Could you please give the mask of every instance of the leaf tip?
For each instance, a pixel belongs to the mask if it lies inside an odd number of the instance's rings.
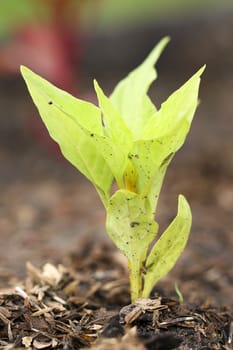
[[[187,204],[188,206],[188,203],[184,195],[180,194],[178,196],[178,201],[179,205],[186,205]]]
[[[206,68],[206,64],[204,64],[198,71],[199,75],[201,76],[203,72],[204,72]]]
[[[22,65],[20,65],[20,71],[23,77],[26,75],[29,70],[26,66]]]
[[[166,36],[160,40],[162,41],[161,42],[165,43],[163,44],[165,45],[170,42],[171,38],[168,34],[167,36]]]
[[[97,95],[97,98],[101,92],[102,94],[103,92],[97,80],[95,78],[93,81],[94,89]]]
[[[28,80],[34,76],[36,76],[36,74],[31,70],[27,67],[23,65],[20,65],[20,71],[22,76],[26,82],[26,84]]]
[[[178,199],[178,213],[183,213],[181,214],[185,216],[185,217],[191,221],[192,219],[192,214],[190,206],[186,198],[181,194],[179,194]]]

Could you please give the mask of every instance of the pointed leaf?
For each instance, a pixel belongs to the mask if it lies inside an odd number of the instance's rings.
[[[166,169],[173,157],[183,144],[190,127],[198,102],[198,92],[200,81],[200,76],[205,68],[203,67],[186,83],[169,97],[165,103],[163,103],[161,108],[151,119],[147,124],[142,135],[143,140],[136,141],[132,150],[130,157],[135,168],[139,175],[137,182],[137,192],[144,196],[147,194],[151,211],[155,212],[160,191]]]
[[[160,109],[145,125],[142,135],[142,139],[153,139],[157,137],[161,137],[169,133],[173,130],[175,125],[181,121],[179,120],[186,119],[190,127],[198,102],[198,94],[200,82],[200,77],[206,67],[204,66],[196,73],[182,86],[171,95],[162,105]]]
[[[162,52],[169,40],[170,39],[166,37],[160,41],[158,45],[154,48],[145,61],[138,67],[134,70],[124,79],[117,85],[112,94],[110,98],[113,104],[122,116],[136,139],[140,137],[143,127],[148,119],[148,114],[144,111],[148,111],[148,98],[146,94],[151,84],[156,78],[157,75],[154,66]],[[147,102],[144,100],[147,99]]]
[[[127,146],[129,144],[131,148],[133,140],[132,134],[130,130],[122,117],[112,103],[110,99],[106,96],[96,80],[94,82],[94,87],[98,98],[99,104],[100,109],[102,113],[102,121],[104,125],[104,130],[105,134],[112,138],[114,142],[118,144]]]
[[[102,200],[106,206],[113,177],[109,168],[106,162],[99,151],[96,147],[93,139],[94,133],[102,134],[101,115],[97,107],[92,106],[88,103],[79,100],[57,88],[25,67],[22,67],[21,70],[31,95],[51,136],[59,145],[64,156],[81,172],[93,183],[101,197]]]
[[[146,262],[146,271],[143,294],[144,297],[148,297],[153,287],[159,279],[167,274],[172,268],[181,254],[185,247],[187,242],[191,226],[192,217],[189,205],[185,198],[180,194],[178,205],[178,212],[175,218],[156,243],[152,249]]]
[[[103,137],[96,135],[96,138],[104,158],[108,164],[120,188],[123,188],[124,184],[124,174],[128,161],[128,155],[129,151],[132,147],[133,141],[132,135],[125,122],[114,107],[109,99],[105,95],[100,87],[95,80],[94,85],[98,97],[99,103],[100,108],[102,113],[102,121],[104,128],[104,132],[105,136]]]

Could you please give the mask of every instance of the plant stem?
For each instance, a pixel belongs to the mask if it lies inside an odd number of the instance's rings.
[[[135,261],[132,265],[130,261],[128,262],[129,270],[130,288],[131,298],[131,302],[134,303],[136,299],[140,298],[141,297],[142,289],[142,282],[141,269],[140,264],[136,264]]]

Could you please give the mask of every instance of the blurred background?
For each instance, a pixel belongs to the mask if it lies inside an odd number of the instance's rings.
[[[176,157],[168,171],[157,217],[163,229],[175,215],[178,193],[186,194],[193,209],[193,230],[188,247],[169,279],[186,278],[192,290],[200,288],[195,276],[202,276],[201,288],[210,288],[212,295],[222,302],[228,300],[230,291],[232,257],[233,159],[232,155],[233,143],[233,110],[232,106],[233,92],[233,0],[172,0],[21,0],[1,1],[0,11],[0,228],[0,286],[8,283],[10,275],[24,276],[25,272],[25,262],[29,260],[37,265],[48,261],[57,262],[81,248],[80,240],[91,239],[95,242],[107,239],[104,232],[105,214],[100,202],[90,184],[60,156],[58,148],[49,138],[19,74],[19,64],[25,64],[58,86],[84,99],[95,101],[92,85],[93,78],[97,79],[107,94],[121,78],[142,61],[155,44],[164,36],[169,35],[172,39],[157,65],[159,78],[150,90],[150,94],[157,106],[204,64],[208,65],[202,79],[200,94],[200,104],[185,146]],[[218,275],[224,275],[225,285],[217,285]]]

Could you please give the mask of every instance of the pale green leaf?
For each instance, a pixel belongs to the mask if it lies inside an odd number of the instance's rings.
[[[130,145],[127,148],[131,147],[133,140],[132,134],[130,130],[122,117],[112,103],[110,99],[106,96],[96,80],[94,82],[94,86],[98,99],[100,109],[102,113],[102,122],[104,126],[104,134],[112,138],[113,142],[119,145],[126,145],[124,146]]]
[[[123,188],[124,186],[124,170],[128,161],[126,155],[120,151],[120,149],[117,145],[112,142],[111,138],[110,138],[106,136],[100,136],[97,134],[93,134],[92,140],[94,144],[95,150],[96,148],[101,155],[108,166],[109,167],[109,171],[113,176],[119,188]],[[85,131],[84,131],[88,138],[88,134],[85,129]]]
[[[108,199],[111,186],[113,180],[113,176],[107,164],[95,144],[94,137],[95,133],[99,134],[103,134],[101,120],[101,114],[98,108],[88,103],[79,100],[57,88],[25,67],[22,67],[21,70],[31,95],[51,136],[59,145],[64,156],[81,172],[93,183],[105,205]]]
[[[139,174],[137,181],[137,192],[144,196],[147,196],[150,210],[154,215],[159,195],[166,169],[176,152],[180,149],[184,142],[191,125],[192,120],[198,103],[198,92],[200,81],[200,76],[205,68],[203,67],[186,83],[169,97],[165,103],[163,103],[161,108],[151,119],[143,131],[142,140],[136,141],[130,155],[133,164],[136,170]]]
[[[129,260],[132,263],[137,265],[142,263],[145,260],[148,247],[150,243],[154,238],[158,229],[158,225],[148,214],[145,207],[145,201],[138,194],[125,190],[119,190],[111,197],[107,211],[107,216],[106,227],[109,235],[116,245]]]
[[[142,196],[147,197],[150,212],[154,216],[156,209],[157,203],[163,180],[167,167],[171,161],[175,153],[180,147],[184,140],[189,128],[189,126],[186,119],[179,121],[170,132],[162,137],[149,140],[144,140],[136,141],[132,150],[130,157],[136,171],[139,175],[137,179],[137,192]]]
[[[156,47],[152,51],[143,63],[129,74],[129,75],[118,84],[110,97],[113,104],[125,121],[136,139],[140,138],[142,130],[145,124],[152,115],[148,115],[148,106],[150,102],[148,99],[147,92],[152,82],[156,79],[157,75],[154,66],[169,40],[167,37],[160,41]]]
[[[146,124],[150,119],[157,111],[157,109],[154,103],[153,103],[148,95],[147,96],[146,94],[142,100],[142,114],[143,112],[142,120],[145,121]],[[143,127],[144,129],[144,124]]]
[[[134,301],[141,295],[142,285],[141,269],[144,261],[145,261],[148,249],[150,243],[156,235],[158,230],[158,225],[148,214],[145,207],[145,201],[138,194],[125,190],[118,190],[110,199],[107,211],[106,229],[110,237],[116,245],[128,259],[128,264],[130,272],[131,300]]]
[[[93,133],[96,133],[103,136],[103,129],[101,119],[101,113],[100,109],[93,104],[79,99],[64,91],[58,88],[29,69],[23,66],[22,65],[21,70],[22,74],[28,86],[28,88],[32,87],[47,99],[47,104],[53,102],[61,111],[80,125],[88,130]]]
[[[109,99],[105,95],[100,87],[96,81],[94,81],[94,85],[97,95],[99,103],[100,108],[102,113],[102,120],[104,132],[105,137],[100,137],[96,134],[96,139],[103,155],[111,170],[120,188],[124,188],[124,174],[128,161],[128,155],[129,151],[132,147],[133,141],[132,135],[125,122],[114,107]]]
[[[153,115],[149,121],[145,124],[144,129],[142,135],[142,139],[152,139],[160,137],[170,133],[174,128],[176,124],[180,122],[180,120],[185,119],[187,120],[189,126],[190,126],[196,109],[198,104],[198,94],[200,82],[200,77],[206,67],[204,66],[196,73],[183,85],[170,96],[162,105],[159,111]]]
[[[191,212],[188,203],[184,197],[181,195],[179,196],[178,209],[177,215],[175,218],[156,243],[155,244],[150,253],[146,262],[146,273],[144,283],[143,297],[149,297],[150,292],[158,280],[169,272],[175,264],[178,258],[179,258],[185,247],[188,239],[191,226],[192,218]]]

